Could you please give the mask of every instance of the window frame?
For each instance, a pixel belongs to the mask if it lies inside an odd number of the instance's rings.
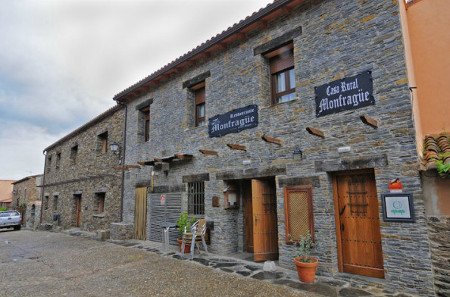
[[[59,195],[53,195],[53,211],[57,211],[58,209],[58,205]]]
[[[76,164],[77,160],[77,156],[79,151],[79,147],[78,144],[76,144],[72,146],[70,150],[70,159],[72,163],[72,165]]]
[[[195,107],[194,118],[195,116],[195,127],[197,127],[202,126],[206,124],[206,87],[205,81],[199,82],[201,83],[196,84],[190,88],[194,95]],[[200,106],[203,106],[204,110],[204,115],[200,116],[198,111]]]
[[[307,194],[308,212],[309,232],[311,236],[312,241],[314,241],[314,223],[312,191],[312,185],[304,185],[302,186],[289,186],[285,187],[284,192],[284,199],[285,221],[285,244],[293,244],[298,242],[298,239],[291,239],[291,219],[289,214],[290,206],[290,202],[289,204],[290,199],[289,194],[293,192],[306,192]]]
[[[108,131],[105,131],[97,135],[97,150],[99,154],[106,154],[108,151],[108,138],[109,136]]]
[[[143,132],[143,140],[144,142],[148,142],[150,139],[150,105],[149,105],[139,109],[139,111],[141,114],[142,118]]]
[[[196,216],[204,216],[205,214],[205,182],[203,181],[197,181],[195,182],[189,182],[188,185],[188,214]]]
[[[95,200],[94,208],[95,214],[101,214],[105,212],[105,208],[106,194],[105,192],[98,192],[94,194]]]
[[[57,152],[56,155],[55,165],[55,169],[58,170],[60,168],[61,160],[61,152]]]
[[[271,93],[271,104],[276,105],[282,103],[290,102],[295,100],[295,71],[294,50],[293,42],[289,40],[289,42],[282,45],[263,54],[264,57],[268,60],[270,73]],[[278,74],[283,74],[285,81],[285,90],[280,92],[277,91],[278,81]],[[291,94],[294,94],[293,99],[287,101],[281,102],[279,101],[281,97]],[[292,69],[294,72],[294,85],[291,86],[289,73]]]

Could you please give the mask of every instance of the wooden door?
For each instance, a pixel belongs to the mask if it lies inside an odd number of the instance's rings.
[[[74,197],[75,201],[75,225],[76,227],[80,227],[81,225],[81,195],[77,195]]]
[[[274,260],[278,259],[278,234],[277,225],[276,198],[274,188],[270,182],[258,180],[251,180],[252,198],[253,230],[254,261],[259,262],[269,260]]]
[[[245,246],[245,251],[250,253],[254,253],[253,240],[253,221],[252,202],[251,185],[250,181],[242,181],[242,190],[244,218],[245,240],[244,238]]]
[[[336,227],[337,233],[340,271],[373,277],[384,278],[383,260],[382,251],[379,216],[378,200],[374,175],[373,172],[363,171],[358,171],[353,173],[336,175],[334,184],[335,196]]]
[[[136,187],[135,198],[135,238],[141,240],[146,240],[147,206],[147,187]]]

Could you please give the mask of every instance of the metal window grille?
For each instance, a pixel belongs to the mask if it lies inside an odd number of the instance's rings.
[[[204,182],[191,182],[193,183],[188,183],[188,210],[189,214],[196,215],[204,215],[205,201],[204,196],[205,198],[204,191]]]

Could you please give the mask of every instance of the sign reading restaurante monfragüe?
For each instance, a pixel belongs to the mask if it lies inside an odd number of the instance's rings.
[[[326,115],[359,108],[375,104],[375,100],[373,94],[373,83],[372,76],[370,71],[366,71],[355,76],[346,78],[328,83],[315,88],[316,117],[320,117]]]
[[[233,110],[224,114],[217,115],[209,119],[208,129],[209,137],[220,137],[230,133],[237,133],[243,130],[253,128],[258,126],[258,105],[250,105],[245,107],[244,107]]]

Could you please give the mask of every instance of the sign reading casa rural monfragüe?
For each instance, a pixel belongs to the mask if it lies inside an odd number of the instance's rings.
[[[231,111],[224,114],[217,115],[209,119],[208,128],[209,137],[220,137],[230,133],[237,133],[243,130],[253,128],[258,126],[258,105],[250,105],[245,107],[236,109]]]
[[[359,108],[375,104],[375,100],[373,94],[373,83],[372,76],[370,71],[366,71],[355,76],[334,81],[315,88],[316,117],[320,117],[326,115]]]

